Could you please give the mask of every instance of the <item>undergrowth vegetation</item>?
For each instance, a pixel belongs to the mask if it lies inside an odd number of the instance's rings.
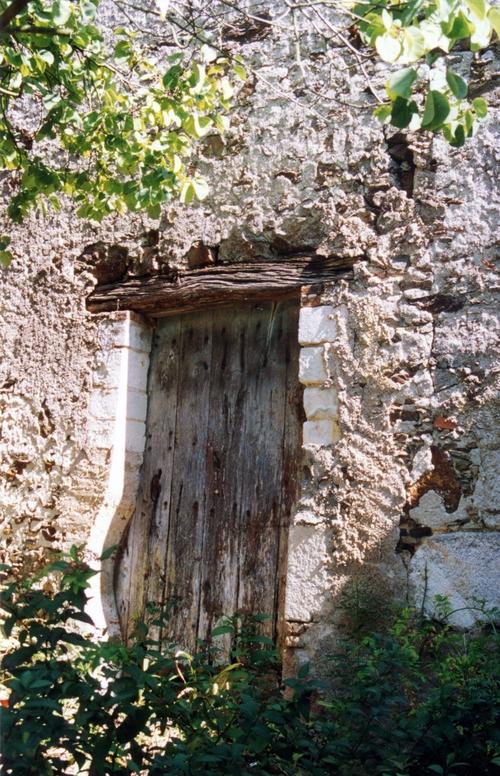
[[[491,622],[475,633],[460,633],[447,624],[449,613],[443,600],[441,621],[424,620],[412,609],[399,610],[386,630],[366,632],[359,628],[331,657],[330,681],[318,681],[302,666],[297,676],[281,681],[277,652],[266,637],[259,635],[259,616],[250,622],[236,616],[225,620],[212,634],[212,645],[202,644],[193,656],[154,638],[163,621],[159,612],[152,612],[148,623],[138,623],[133,642],[127,646],[112,640],[98,642],[75,626],[91,627],[85,608],[89,578],[93,573],[75,549],[36,576],[21,582],[5,582],[2,598],[4,640],[7,646],[1,664],[1,678],[6,691],[1,710],[3,773],[17,776],[87,774],[91,776],[142,774],[147,776],[221,774],[265,776],[269,774],[362,776],[491,775],[500,772],[499,638]],[[215,645],[219,636],[232,636],[232,652],[229,662]]]

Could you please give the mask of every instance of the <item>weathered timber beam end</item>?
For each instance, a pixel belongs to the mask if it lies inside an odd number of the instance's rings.
[[[212,266],[179,273],[175,280],[167,276],[139,277],[115,283],[97,286],[87,299],[87,309],[93,313],[128,310],[146,314],[152,317],[164,317],[203,308],[230,305],[240,302],[281,299],[292,296],[304,285],[334,282],[352,268],[357,258],[306,256],[294,256],[274,261],[262,261],[238,264]]]

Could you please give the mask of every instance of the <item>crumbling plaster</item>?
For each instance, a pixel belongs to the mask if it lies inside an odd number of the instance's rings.
[[[327,49],[312,36],[303,54],[313,75],[327,84],[328,97],[308,113],[301,101],[308,102],[290,41],[276,31],[263,40],[247,41],[239,50],[266,82],[250,77],[225,140],[209,137],[202,142],[200,167],[213,188],[207,201],[187,207],[174,203],[165,206],[159,223],[140,216],[110,219],[101,226],[82,225],[66,207],[58,214],[32,214],[23,226],[11,229],[16,261],[1,277],[2,341],[0,472],[2,557],[26,567],[52,548],[86,542],[106,499],[113,447],[96,442],[92,405],[103,363],[102,333],[113,316],[90,316],[84,302],[100,271],[143,273],[184,266],[193,252],[228,262],[307,251],[360,257],[350,278],[319,290],[303,290],[304,311],[331,307],[329,336],[303,336],[301,370],[316,370],[310,386],[330,390],[325,417],[311,405],[308,422],[324,425],[306,428],[300,499],[291,530],[287,601],[289,643],[298,657],[325,654],[342,622],[341,595],[359,579],[382,599],[420,595],[426,567],[435,564],[432,591],[467,597],[461,577],[473,578],[478,564],[488,569],[470,591],[493,603],[500,587],[490,555],[498,545],[498,327],[498,276],[494,267],[497,214],[494,171],[499,157],[493,112],[474,138],[458,151],[426,136],[409,136],[410,172],[390,154],[395,134],[371,118],[364,76],[343,68],[353,63],[346,48]],[[379,65],[369,65],[379,87],[388,73]]]

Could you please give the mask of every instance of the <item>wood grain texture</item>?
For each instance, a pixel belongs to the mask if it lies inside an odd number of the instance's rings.
[[[199,311],[206,307],[225,307],[240,302],[274,300],[294,297],[301,286],[336,281],[352,268],[356,258],[305,256],[294,256],[273,261],[211,266],[180,273],[173,279],[167,276],[139,277],[107,285],[98,285],[87,299],[87,309],[94,313],[107,311],[130,310],[156,317],[165,317],[191,311]]]
[[[298,300],[243,305],[238,308],[209,310],[162,321],[156,332],[150,371],[146,453],[137,507],[117,563],[117,601],[124,633],[130,635],[133,617],[141,616],[149,602],[172,607],[170,621],[162,637],[192,650],[198,638],[205,638],[222,616],[236,613],[268,613],[268,635],[279,636],[283,608],[288,526],[296,492],[302,416],[302,398],[298,378]],[[161,488],[156,502],[154,497],[158,472]]]

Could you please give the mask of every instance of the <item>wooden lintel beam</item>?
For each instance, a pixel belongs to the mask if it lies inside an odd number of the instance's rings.
[[[152,317],[164,317],[203,308],[230,305],[241,302],[280,299],[292,296],[303,286],[335,281],[353,266],[356,258],[305,256],[294,256],[270,261],[260,261],[227,265],[215,265],[180,273],[173,279],[167,276],[139,277],[110,284],[97,286],[87,299],[87,309],[93,313],[128,310],[146,314]]]

